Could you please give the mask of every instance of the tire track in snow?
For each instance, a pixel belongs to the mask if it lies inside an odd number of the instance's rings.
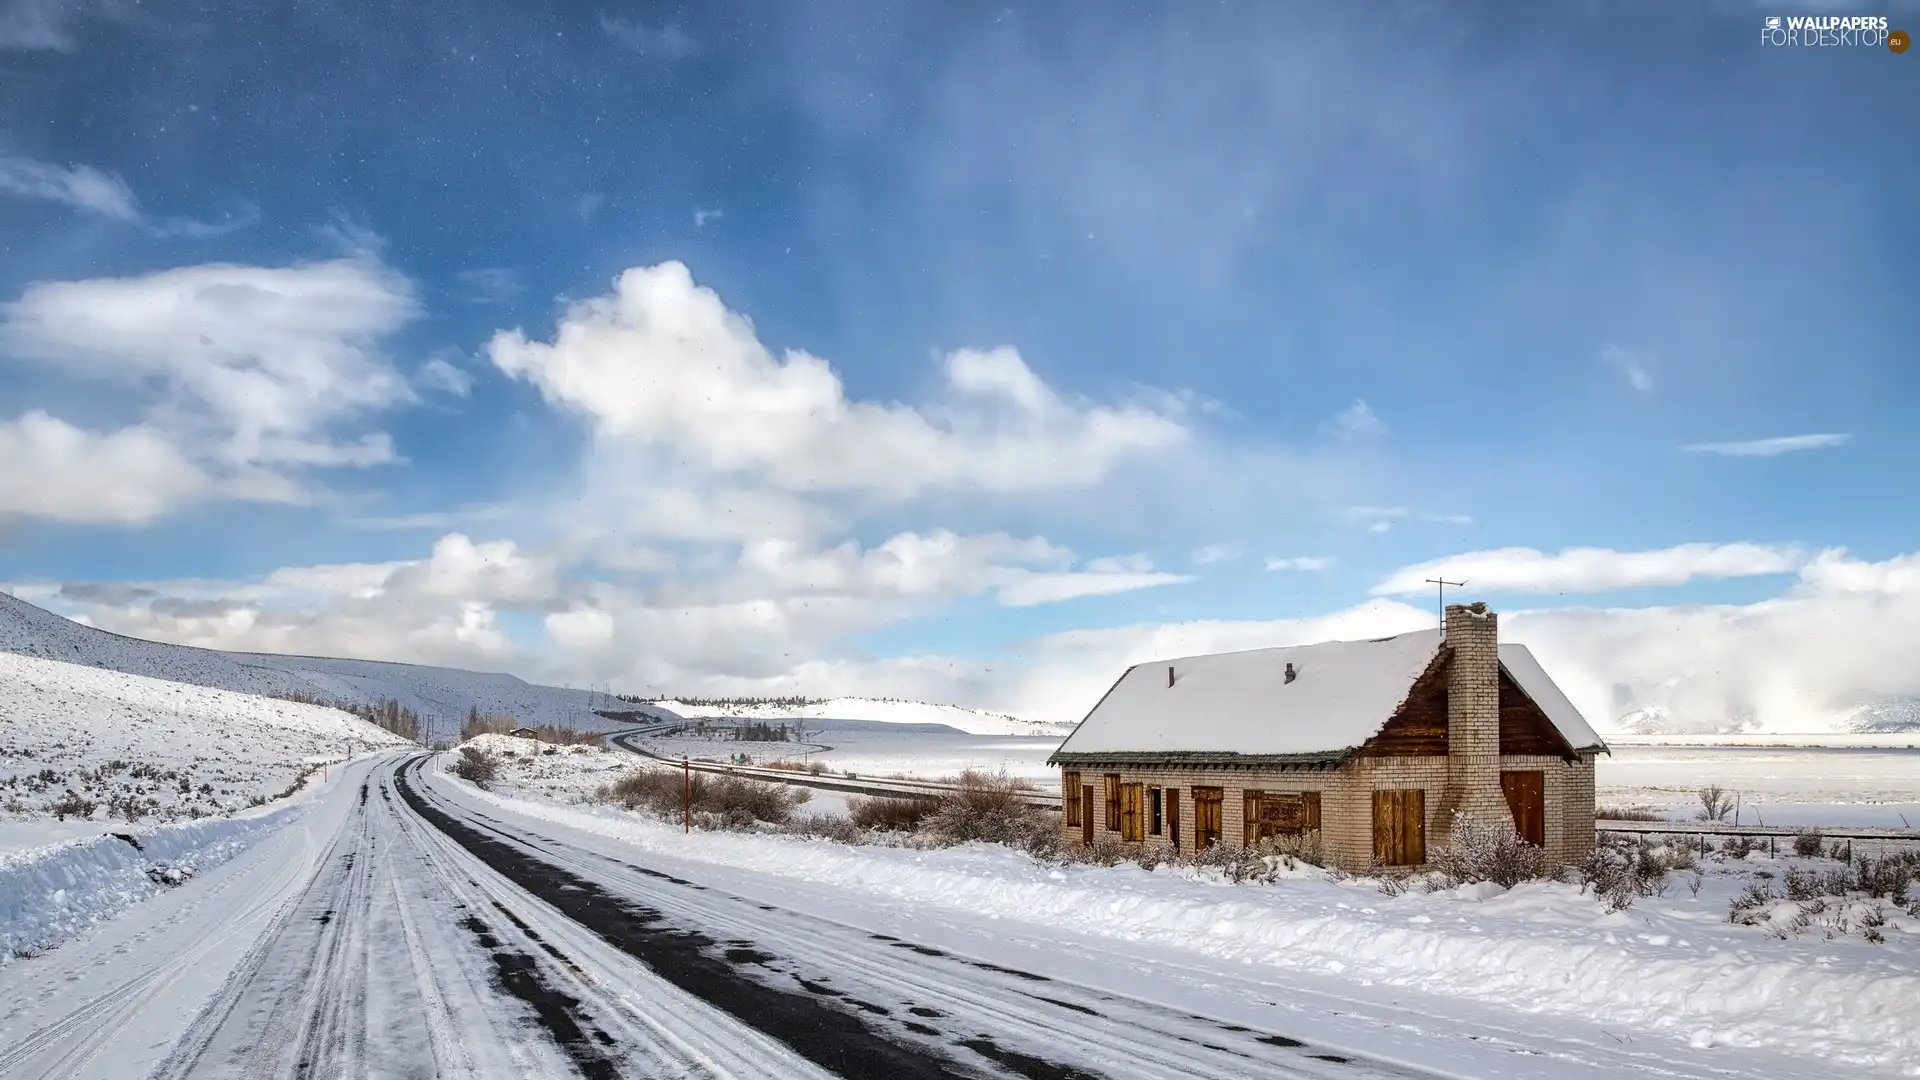
[[[431,805],[414,788],[405,775],[419,767],[417,762],[395,773],[396,790],[414,812],[495,871],[646,965],[660,978],[787,1045],[805,1059],[852,1080],[940,1080],[977,1075],[932,1047],[894,1040],[854,1014],[801,992],[786,991],[749,977],[714,951],[715,941],[695,931],[665,924],[656,912],[628,903],[596,884],[531,855],[524,849],[488,835]]]
[[[798,989],[858,1013],[872,1026],[893,1030],[903,1039],[963,1050],[993,1073],[1068,1080],[1109,1075],[1119,1077],[1410,1077],[1430,1074],[1315,1047],[1294,1039],[1232,1025],[883,935],[873,934],[813,915],[749,901],[673,875],[584,850],[450,803],[429,790],[414,796],[499,843],[594,884],[603,896],[632,898],[684,935],[698,931],[710,955],[781,989]]]

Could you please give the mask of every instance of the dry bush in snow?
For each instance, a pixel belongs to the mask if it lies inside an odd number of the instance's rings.
[[[499,762],[496,756],[483,749],[470,746],[463,746],[452,768],[453,773],[460,778],[465,779],[484,789],[499,777]]]
[[[759,822],[782,823],[789,821],[795,808],[811,799],[810,791],[726,776],[716,778],[700,772],[689,777],[670,770],[640,769],[598,788],[593,801],[646,810],[664,818],[677,818],[689,807],[706,828],[750,827]]]
[[[1433,859],[1435,870],[1449,886],[1490,881],[1509,889],[1522,881],[1543,877],[1545,864],[1544,852],[1519,837],[1510,825],[1486,825],[1467,812],[1456,812],[1448,838]]]
[[[1031,850],[1059,848],[1058,824],[1052,815],[1026,802],[1021,793],[1031,790],[1031,785],[1004,775],[967,770],[957,780],[957,789],[940,797],[933,813],[926,818],[924,828],[933,835],[953,843],[980,841],[1006,844]]]
[[[929,800],[877,797],[868,798],[856,797],[848,801],[850,817],[853,824],[861,829],[885,831],[914,831],[935,811],[935,804]]]

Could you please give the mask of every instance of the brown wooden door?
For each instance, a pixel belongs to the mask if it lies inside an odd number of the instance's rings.
[[[1401,790],[1378,790],[1373,793],[1374,860],[1377,864],[1389,866],[1408,866],[1424,863],[1424,789],[1405,789]]]
[[[1081,824],[1082,842],[1090,846],[1094,840],[1095,812],[1095,794],[1092,786],[1084,786],[1081,792]]]
[[[1538,847],[1544,847],[1544,772],[1539,770],[1505,771],[1501,775],[1503,791],[1514,821],[1516,832],[1521,839]]]
[[[1222,810],[1223,794],[1221,789],[1196,787],[1193,791],[1195,806],[1195,838],[1196,850],[1204,850],[1219,844],[1222,833]]]
[[[1180,788],[1166,788],[1163,797],[1165,801],[1167,831],[1169,842],[1177,852],[1180,846]]]

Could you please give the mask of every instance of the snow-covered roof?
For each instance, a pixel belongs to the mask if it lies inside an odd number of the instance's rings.
[[[1141,664],[1128,669],[1055,753],[1060,757],[1113,754],[1322,759],[1362,745],[1386,725],[1444,645],[1438,628],[1365,641],[1341,641],[1185,657]],[[1572,748],[1582,750],[1602,746],[1601,740],[1523,645],[1500,644],[1499,659],[1516,684],[1536,702]],[[1289,663],[1296,673],[1293,683],[1285,680]]]
[[[1514,682],[1538,705],[1571,748],[1582,750],[1605,747],[1603,741],[1525,646],[1517,643],[1502,643],[1497,647],[1500,662]]]
[[[1058,755],[1117,753],[1220,754],[1271,757],[1322,755],[1361,745],[1385,724],[1435,657],[1443,638],[1436,628],[1376,640],[1330,642],[1187,657],[1138,665],[1128,670],[1059,748]],[[1297,674],[1291,685],[1284,681],[1289,662]],[[1168,685],[1168,668],[1174,670],[1173,686]]]

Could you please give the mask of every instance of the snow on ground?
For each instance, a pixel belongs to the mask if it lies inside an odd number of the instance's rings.
[[[131,833],[135,842],[105,835],[0,853],[0,965],[50,948],[232,857],[303,810],[296,806],[278,808],[257,816],[177,823]]]
[[[327,700],[374,703],[393,699],[423,716],[434,739],[452,738],[472,707],[484,713],[511,715],[522,723],[602,730],[616,726],[593,715],[594,708],[608,708],[607,696],[586,691],[531,684],[510,675],[374,661],[227,652],[154,642],[113,634],[63,618],[8,595],[0,594],[0,652],[16,653],[201,686],[272,696],[302,695]],[[622,710],[639,707],[615,702]]]
[[[1327,880],[1312,872],[1268,886],[1233,886],[1207,872],[1044,864],[1009,848],[982,845],[932,850],[738,833],[683,833],[670,824],[603,806],[572,806],[502,789],[473,797],[683,860],[771,875],[922,909],[1006,920],[1134,945],[1179,950],[1199,963],[1228,965],[1236,973],[1266,972],[1278,983],[1290,972],[1470,1001],[1550,1018],[1556,1016],[1662,1035],[1697,1048],[1739,1046],[1920,1074],[1920,920],[1895,913],[1883,928],[1884,945],[1851,934],[1824,940],[1817,926],[1786,940],[1764,927],[1729,924],[1728,903],[1762,870],[1780,876],[1791,866],[1820,867],[1822,860],[1708,859],[1696,891],[1685,873],[1675,875],[1666,893],[1615,913],[1568,883],[1529,883],[1508,892],[1487,885],[1388,896],[1365,879]]]
[[[1674,819],[1694,819],[1701,808],[1698,790],[1715,784],[1740,797],[1741,824],[1843,827],[1920,827],[1920,748],[1901,746],[1799,746],[1669,745],[1618,744],[1597,765],[1598,801],[1604,806],[1645,808]]]
[[[18,846],[139,823],[227,815],[288,793],[298,776],[315,764],[403,742],[398,737],[342,711],[0,652],[0,823],[0,843]]]
[[[941,724],[974,735],[1031,735],[1064,737],[1074,726],[1023,720],[1012,716],[947,705],[901,700],[846,697],[804,703],[764,703],[713,705],[692,705],[669,699],[652,703],[687,718],[737,717],[776,722],[797,719],[829,719],[862,720],[901,724]]]

